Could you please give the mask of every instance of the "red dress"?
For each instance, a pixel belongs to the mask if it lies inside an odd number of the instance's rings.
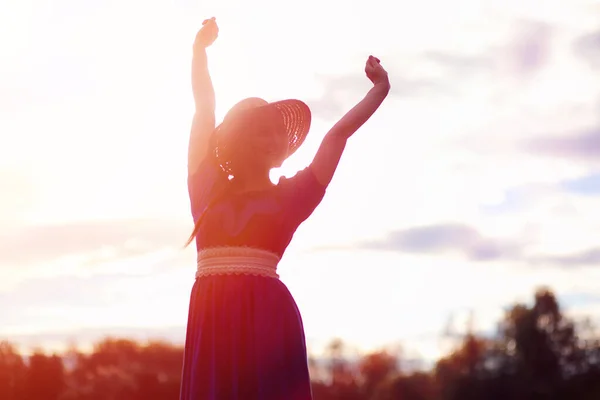
[[[224,274],[197,277],[192,289],[187,330],[180,400],[312,400],[304,332],[300,313],[292,296],[286,286],[277,278],[251,275]],[[205,160],[196,173],[189,177],[188,184],[194,223],[204,213],[196,242],[198,251],[225,247],[262,249],[281,257],[299,225],[310,216],[324,196],[325,187],[319,183],[309,167],[289,179],[282,178],[278,185],[263,191],[239,194],[232,194],[227,191],[228,180],[218,167]]]

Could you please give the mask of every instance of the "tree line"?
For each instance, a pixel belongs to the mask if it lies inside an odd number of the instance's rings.
[[[563,314],[554,292],[542,288],[535,293],[532,305],[516,304],[507,309],[494,335],[482,336],[469,331],[457,342],[454,351],[437,361],[431,369],[422,371],[403,370],[401,356],[395,352],[383,350],[364,355],[357,360],[347,357],[344,342],[337,340],[331,343],[324,362],[311,361],[314,400],[568,400],[600,400],[600,339],[590,321],[576,321]],[[0,343],[0,400],[178,400],[183,347],[163,342],[140,343],[127,339],[106,338],[94,346],[93,351],[84,353],[74,348],[61,354],[47,354],[39,350],[24,358],[9,341]]]

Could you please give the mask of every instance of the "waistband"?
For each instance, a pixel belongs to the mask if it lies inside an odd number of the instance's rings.
[[[196,278],[204,276],[219,275],[251,275],[280,278],[276,271],[280,260],[280,256],[272,252],[265,250],[247,247],[217,247],[204,249],[198,252]]]

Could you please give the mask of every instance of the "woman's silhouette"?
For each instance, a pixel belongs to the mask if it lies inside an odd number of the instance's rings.
[[[288,289],[278,278],[276,267],[298,226],[309,217],[322,199],[335,171],[348,139],[377,109],[386,97],[390,87],[387,74],[375,57],[368,57],[364,71],[374,85],[363,99],[327,132],[312,164],[289,179],[282,178],[276,186],[269,179],[270,169],[277,167],[301,145],[309,131],[311,116],[308,106],[299,100],[286,100],[270,103],[257,98],[244,99],[229,111],[220,125],[215,128],[215,96],[208,70],[206,50],[218,36],[217,22],[213,18],[204,22],[195,39],[192,67],[192,84],[196,108],[189,145],[188,182],[190,201],[195,227],[189,242],[195,241],[198,252],[198,267],[191,295],[180,399],[185,400],[307,400],[312,398],[304,333],[300,313]]]

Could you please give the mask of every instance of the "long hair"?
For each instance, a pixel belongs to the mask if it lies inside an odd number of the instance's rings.
[[[220,178],[226,181],[224,185],[220,187],[218,191],[210,200],[202,213],[196,222],[193,230],[184,247],[185,248],[193,242],[198,233],[202,222],[209,209],[213,207],[215,203],[223,199],[230,194],[237,184],[241,182],[239,177],[236,179],[234,175],[230,175]],[[237,146],[227,149],[232,152],[238,157],[233,157],[235,161],[239,161],[239,155],[237,152]],[[233,174],[233,168],[236,163],[231,160],[228,164]],[[222,169],[213,153],[213,162],[217,163],[217,168]],[[225,175],[227,173],[219,171]]]
[[[206,209],[196,222],[193,230],[184,247],[185,248],[186,248],[193,242],[197,235],[199,230],[200,224],[203,219],[204,215],[206,214]]]
[[[186,248],[193,242],[197,235],[199,230],[201,221],[202,221],[208,207],[207,207],[196,222],[193,230],[184,247],[185,248]],[[210,202],[209,205],[210,207]]]
[[[210,200],[202,213],[196,222],[193,230],[184,247],[187,248],[194,240],[199,232],[200,226],[204,218],[208,211],[217,201],[221,200],[226,197],[229,193],[231,189],[233,179],[230,179],[228,183],[222,188],[220,193],[219,193]]]
[[[184,248],[187,248],[194,240],[199,232],[200,226],[208,210],[218,201],[224,198],[229,192],[229,187],[231,186],[232,176],[227,176],[222,178],[227,179],[228,181],[224,188],[223,186],[220,192],[213,196],[209,201],[203,212],[195,223],[194,228],[187,241]],[[213,150],[208,153],[207,157],[210,158],[209,162],[212,162],[219,172],[225,174],[218,160],[216,151]],[[209,140],[209,146],[212,150],[216,147],[216,130],[213,131]],[[235,144],[232,148],[225,149],[227,153],[235,152]]]

